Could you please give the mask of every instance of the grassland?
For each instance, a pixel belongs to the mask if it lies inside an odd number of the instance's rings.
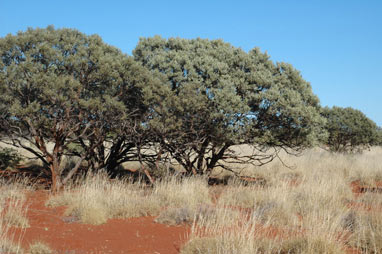
[[[66,206],[65,215],[79,223],[99,225],[113,218],[125,219],[144,216],[156,216],[156,222],[172,225],[191,225],[189,240],[179,251],[184,254],[195,253],[271,253],[368,253],[382,253],[382,193],[379,192],[382,179],[382,148],[374,148],[361,154],[346,155],[342,154],[332,154],[320,149],[312,149],[297,157],[281,154],[282,161],[275,161],[260,168],[248,165],[237,167],[241,174],[263,180],[260,185],[257,180],[246,184],[233,178],[224,186],[208,186],[207,179],[202,177],[180,178],[169,176],[151,187],[139,182],[133,182],[128,179],[111,181],[104,173],[86,176],[72,183],[58,195],[51,195],[45,205],[51,207]],[[0,199],[3,203],[11,197],[13,204],[7,208],[15,210],[10,217],[3,208],[0,225],[5,233],[11,226],[28,227],[27,221],[22,219],[27,206],[20,187],[10,187],[3,184]],[[17,254],[17,239],[9,239],[2,233],[0,243],[0,248],[13,248]],[[219,169],[214,174],[219,175]]]

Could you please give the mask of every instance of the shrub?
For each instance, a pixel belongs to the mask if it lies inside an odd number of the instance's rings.
[[[329,134],[326,144],[332,152],[359,152],[372,145],[375,144],[377,137],[377,125],[360,111],[349,107],[347,108],[336,107],[330,108],[325,107],[323,110],[322,114],[327,120],[326,129]]]
[[[0,150],[0,169],[3,170],[7,169],[9,167],[13,168],[14,167],[22,160],[22,157],[18,154],[16,150],[9,148],[5,148]]]

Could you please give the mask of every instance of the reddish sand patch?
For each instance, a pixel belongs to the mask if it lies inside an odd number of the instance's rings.
[[[373,186],[365,185],[364,185],[359,181],[354,181],[350,183],[350,186],[354,195],[356,199],[356,200],[352,201],[348,201],[346,205],[350,208],[368,212],[375,211],[379,212],[382,211],[382,207],[379,205],[372,205],[362,202],[359,198],[366,193],[374,193],[378,194],[378,195],[382,193],[382,182],[377,182],[377,180]]]
[[[119,219],[115,219],[109,220],[106,224],[95,226],[71,222],[71,218],[63,216],[64,207],[56,208],[48,208],[43,205],[48,196],[48,192],[44,191],[37,191],[30,194],[28,200],[29,205],[28,216],[31,227],[24,231],[16,229],[16,240],[22,234],[21,243],[24,248],[28,249],[29,244],[35,241],[40,241],[47,244],[58,253],[76,254],[89,253],[117,253],[156,254],[161,253],[166,254],[179,253],[180,246],[184,244],[187,240],[190,230],[189,226],[168,226],[156,223],[153,217],[148,217],[134,218],[125,220]]]
[[[351,186],[353,193],[357,196],[361,195],[360,194],[368,192],[373,193],[382,193],[382,182],[375,182],[374,186],[362,185],[360,181],[353,181],[352,183],[351,181]]]

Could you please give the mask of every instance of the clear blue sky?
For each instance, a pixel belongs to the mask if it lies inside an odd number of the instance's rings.
[[[349,106],[359,109],[382,127],[382,0],[312,0],[306,1],[278,0],[218,1],[213,0],[175,1],[143,0],[139,1],[93,0],[60,1],[34,0],[0,0],[0,37],[31,27],[45,27],[51,23],[57,28],[68,27],[77,29],[87,34],[97,33],[108,43],[117,47],[127,54],[131,54],[140,37],[154,36],[193,38],[197,37],[213,39],[220,38],[247,51],[254,47],[259,47],[263,51],[267,51],[274,61],[289,62],[301,71],[302,76],[311,83],[314,93],[318,95],[323,106]]]

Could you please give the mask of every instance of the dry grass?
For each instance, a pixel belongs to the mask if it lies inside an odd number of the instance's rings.
[[[224,231],[224,227],[217,221],[209,222],[207,217],[204,221],[195,221],[190,238],[190,242],[184,246],[181,253],[315,253],[345,253],[344,249],[354,247],[359,249],[362,253],[382,253],[382,216],[380,216],[382,193],[367,193],[357,198],[351,191],[350,183],[357,180],[372,186],[377,181],[381,181],[382,171],[381,154],[382,148],[375,148],[363,154],[347,155],[339,155],[331,154],[319,149],[315,149],[305,152],[301,157],[293,157],[282,155],[283,162],[291,167],[286,169],[280,162],[275,162],[260,168],[241,168],[240,172],[245,174],[266,179],[267,183],[264,187],[230,184],[222,193],[218,203],[221,207],[233,206],[249,208],[252,212],[249,221],[243,224],[237,224],[234,230]],[[349,207],[349,204],[358,202],[369,207],[375,212],[361,212]],[[264,237],[264,230],[258,225],[274,227],[279,230],[275,237]],[[345,232],[351,233],[349,239],[339,237]]]
[[[30,226],[26,217],[27,208],[25,194],[26,191],[32,189],[26,185],[26,180],[19,179],[11,182],[0,180],[0,253],[23,253],[23,251],[19,244],[20,239],[15,239],[11,229],[14,227],[25,228]]]
[[[359,249],[362,250],[362,253],[371,253],[373,254],[382,253],[382,220],[381,211],[375,211],[367,212],[363,211],[358,213],[356,217],[356,225],[354,229],[354,232],[348,241],[350,245]]]
[[[337,242],[332,240],[328,240],[327,238],[320,236],[316,236],[308,235],[306,236],[293,238],[282,242],[279,248],[279,253],[302,254],[344,254],[346,253],[341,245]]]
[[[149,188],[143,184],[124,181],[109,181],[105,174],[88,176],[84,180],[69,187],[59,195],[52,196],[46,204],[50,206],[68,205],[66,214],[77,217],[82,223],[101,224],[112,218],[126,218],[150,215],[157,216],[156,221],[170,225],[191,224],[192,230],[189,243],[184,246],[182,253],[312,253],[344,253],[345,248],[357,248],[363,253],[382,253],[382,220],[380,214],[382,203],[382,193],[367,193],[358,197],[353,195],[350,183],[357,180],[372,186],[382,178],[381,148],[375,148],[363,154],[343,155],[332,154],[319,149],[312,149],[297,157],[281,154],[282,160],[289,168],[284,167],[281,162],[275,161],[263,167],[243,166],[238,170],[245,175],[250,175],[266,180],[266,184],[244,186],[240,181],[231,181],[223,188],[216,204],[212,203],[211,191],[205,178],[189,178],[181,180],[174,177],[169,177]],[[358,203],[368,207],[374,212],[359,210],[349,205]],[[272,231],[273,236],[267,235],[266,230]]]
[[[147,191],[143,185],[139,183],[131,183],[123,181],[117,181],[111,182],[105,173],[87,176],[82,182],[70,186],[64,191],[58,195],[52,196],[45,204],[52,207],[66,205],[68,208],[65,213],[68,216],[73,216],[83,223],[97,225],[105,223],[108,219],[115,218],[124,218],[137,217],[151,215],[158,215],[160,211],[161,206],[159,201],[150,195],[145,194]]]
[[[6,207],[6,211],[2,218],[4,222],[10,226],[12,226],[22,228],[26,228],[30,227],[28,220],[25,215],[26,210],[25,209],[23,201],[17,200],[9,200],[7,205]]]
[[[239,221],[243,219],[242,215],[239,211],[235,210],[206,205],[201,205],[201,206],[192,208],[187,206],[179,208],[170,207],[162,211],[155,221],[159,223],[171,225],[190,224],[196,223],[200,226],[208,227],[212,225],[212,224],[219,225],[222,227],[233,227],[237,225]]]
[[[33,242],[29,247],[29,253],[32,254],[49,254],[53,253],[53,252],[49,246],[42,242]]]
[[[162,205],[166,207],[170,206],[173,207],[182,207],[186,206],[194,208],[203,204],[210,204],[212,203],[211,199],[209,195],[209,190],[206,179],[199,177],[192,177],[188,179],[184,180],[175,177],[171,177],[164,180],[155,185],[152,196],[159,200]]]
[[[155,186],[151,195],[160,202],[161,205],[164,209],[156,219],[156,222],[173,225],[177,225],[185,223],[191,224],[198,216],[215,213],[215,209],[211,207],[212,201],[209,194],[209,190],[206,179],[198,177],[194,177],[184,180],[174,177],[170,177],[155,185]]]
[[[292,203],[290,202],[291,190],[290,186],[286,183],[281,182],[278,186],[259,187],[253,186],[240,186],[235,185],[227,187],[222,193],[218,203],[221,207],[228,206],[247,208],[252,208],[251,219],[256,223],[284,226],[288,225],[293,227],[298,221],[297,213],[293,209]]]
[[[206,182],[199,178],[192,178],[182,182],[175,178],[170,178],[157,184],[154,188],[150,188],[140,183],[133,183],[121,180],[110,182],[106,174],[103,173],[89,176],[79,183],[69,187],[59,195],[53,196],[46,202],[46,206],[59,206],[66,205],[68,208],[65,213],[68,216],[73,216],[83,223],[98,225],[105,223],[108,219],[115,218],[127,218],[145,216],[158,216],[164,208],[179,208],[186,207],[191,209],[195,209],[202,204],[207,204],[211,203]],[[185,212],[181,217],[188,216]],[[186,219],[180,219],[182,222]]]
[[[266,237],[260,227],[254,225],[246,224],[240,228],[223,231],[219,229],[219,234],[216,229],[208,228],[212,232],[201,231],[200,228],[193,228],[193,232],[190,241],[183,246],[180,254],[190,254],[201,253],[222,254],[236,253],[245,254],[346,254],[344,247],[337,241],[329,239],[327,237],[311,234],[295,235],[288,238],[272,237]]]

